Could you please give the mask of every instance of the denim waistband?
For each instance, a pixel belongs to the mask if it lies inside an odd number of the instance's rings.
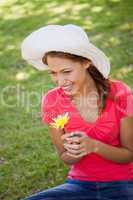
[[[89,185],[87,186],[92,185],[100,185],[98,184],[105,185],[109,185],[120,184],[124,185],[122,184],[133,184],[133,181],[131,180],[123,180],[109,181],[85,181],[76,179],[72,179],[68,178],[69,179],[66,179],[65,183],[68,183],[82,185]]]

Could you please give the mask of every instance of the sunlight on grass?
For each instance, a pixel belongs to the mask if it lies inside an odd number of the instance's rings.
[[[120,28],[120,30],[124,31],[128,31],[133,30],[133,22],[129,22],[131,23],[126,23],[122,24],[119,28]]]
[[[131,67],[127,66],[124,67],[118,70],[116,75],[117,79],[121,79],[130,73],[131,73],[133,77],[133,69]]]
[[[57,4],[53,7],[52,8],[52,12],[56,14],[61,14],[65,12],[71,8],[72,4],[72,2],[66,1],[66,3],[62,5],[57,5]]]
[[[120,0],[111,0],[109,1],[116,2],[120,2]]]
[[[10,12],[9,12],[5,15],[3,15],[3,19],[5,20],[10,19],[18,19],[24,16],[25,14],[25,10],[23,9],[19,9],[21,8],[17,5],[15,6],[14,6],[10,8]]]
[[[104,34],[100,33],[98,34],[97,34],[93,36],[91,36],[92,40],[96,42],[97,41],[102,40],[103,36],[103,35]]]
[[[9,51],[7,50],[11,51],[9,50],[13,50],[17,47],[16,46],[12,44],[8,44],[5,48],[5,50]]]
[[[118,37],[113,37],[115,36],[109,38],[109,39],[105,44],[106,47],[109,47],[111,44],[111,48],[112,47],[116,46],[120,44],[120,41]]]
[[[22,80],[25,80],[29,78],[29,74],[24,72],[20,72],[16,74],[16,80],[20,80],[18,81]]]
[[[112,15],[111,11],[107,11],[106,14],[107,16],[111,16]]]
[[[118,45],[119,43],[120,45],[120,40],[116,37],[111,37],[109,40],[110,43],[114,46]]]
[[[89,16],[86,20],[87,21],[84,21],[83,25],[85,30],[88,31],[92,30],[94,27],[94,25],[91,19],[90,18]]]
[[[2,6],[5,2],[5,0],[0,0],[0,6]]]
[[[121,68],[114,68],[112,71],[111,77],[114,79],[121,80],[125,79],[124,80],[124,82],[128,84],[132,90],[133,92],[133,80],[132,82],[133,78],[133,66],[131,65],[126,65],[128,66],[124,66]]]
[[[103,8],[102,6],[94,6],[93,8],[92,6],[92,10],[91,8],[92,12],[100,13],[98,12],[100,12],[104,9]]]

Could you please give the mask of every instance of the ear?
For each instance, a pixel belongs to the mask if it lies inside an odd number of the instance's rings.
[[[85,63],[84,61],[84,65],[85,69],[88,69],[91,63],[90,59],[89,61],[88,59]]]

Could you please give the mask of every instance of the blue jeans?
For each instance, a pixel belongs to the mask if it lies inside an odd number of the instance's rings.
[[[67,179],[64,184],[48,189],[38,193],[36,193],[24,199],[25,200],[133,200],[133,181],[122,181],[102,182],[95,182],[81,181],[77,180]]]

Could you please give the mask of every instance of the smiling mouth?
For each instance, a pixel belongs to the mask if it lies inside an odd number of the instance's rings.
[[[71,91],[72,87],[72,85],[70,85],[68,86],[61,87],[65,90],[63,91]]]

